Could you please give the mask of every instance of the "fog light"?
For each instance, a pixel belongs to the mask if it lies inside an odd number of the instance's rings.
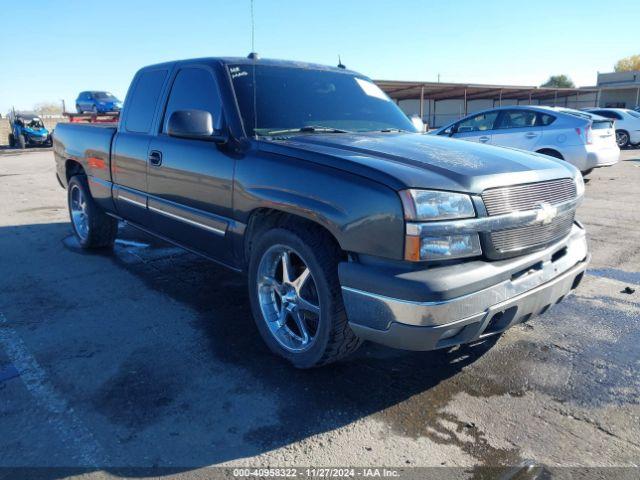
[[[455,328],[451,328],[444,331],[440,338],[441,340],[451,338],[457,335],[462,329],[462,327],[457,327]]]
[[[482,254],[478,233],[459,235],[453,235],[438,237],[422,237],[420,247],[420,258],[423,260],[429,260],[448,259],[475,256]]]

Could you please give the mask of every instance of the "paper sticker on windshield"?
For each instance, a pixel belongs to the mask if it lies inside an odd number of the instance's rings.
[[[363,79],[355,78],[356,81],[366,95],[374,97],[382,100],[389,101],[391,100],[387,96],[378,86],[373,83]]]

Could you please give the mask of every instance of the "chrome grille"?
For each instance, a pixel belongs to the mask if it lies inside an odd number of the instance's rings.
[[[491,241],[495,249],[499,252],[503,253],[516,251],[526,249],[533,249],[553,242],[559,240],[570,232],[574,220],[575,212],[571,212],[557,217],[550,223],[546,225],[533,225],[494,232],[490,234]]]
[[[537,209],[541,203],[556,205],[575,198],[577,194],[575,184],[572,179],[560,179],[551,181],[489,189],[483,192],[482,197],[489,216],[505,214],[516,211],[523,211]],[[575,217],[575,211],[571,211],[553,219],[549,224],[532,225],[492,232],[487,235],[486,239],[489,243],[486,253],[491,258],[500,258],[510,254],[523,253],[540,248],[557,241],[569,234]]]
[[[535,209],[539,203],[544,202],[551,204],[558,204],[576,197],[576,187],[573,179],[559,179],[550,181],[521,185],[488,189],[483,192],[482,197],[486,208],[489,215],[498,215],[518,211]]]

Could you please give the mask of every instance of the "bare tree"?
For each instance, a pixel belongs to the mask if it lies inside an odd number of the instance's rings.
[[[53,102],[41,102],[33,106],[34,111],[40,115],[44,116],[45,115],[62,115],[62,108],[60,104]]]

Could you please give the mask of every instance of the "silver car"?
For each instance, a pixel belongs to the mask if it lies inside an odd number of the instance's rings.
[[[619,161],[620,150],[616,142],[614,124],[612,120],[587,112],[558,107],[534,106],[508,106],[477,112],[430,133],[464,140],[537,152],[567,161],[575,166],[586,175],[595,168],[613,165]]]

